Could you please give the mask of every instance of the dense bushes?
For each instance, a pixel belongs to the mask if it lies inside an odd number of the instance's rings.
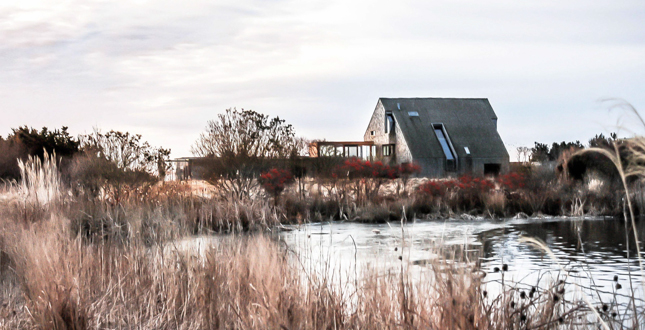
[[[501,175],[494,179],[472,178],[466,175],[458,179],[435,180],[427,181],[417,188],[419,200],[415,202],[418,208],[420,204],[426,204],[425,211],[457,213],[474,213],[487,215],[510,216],[520,213],[532,214],[567,215],[595,214],[600,215],[620,215],[622,211],[620,201],[620,189],[599,189],[598,184],[602,183],[604,188],[612,186],[611,182],[598,180],[594,182],[582,182],[558,177],[553,169],[545,166],[535,166],[529,168],[524,175],[516,172]],[[595,183],[596,187],[589,187]]]
[[[20,174],[17,163],[19,159],[25,161],[30,156],[37,157],[43,159],[44,154],[55,154],[62,158],[65,165],[70,158],[78,153],[80,144],[78,140],[72,136],[67,131],[68,128],[64,126],[60,129],[50,130],[44,126],[40,131],[26,126],[23,126],[16,129],[12,129],[12,133],[8,135],[6,139],[0,138],[0,179],[20,179]]]

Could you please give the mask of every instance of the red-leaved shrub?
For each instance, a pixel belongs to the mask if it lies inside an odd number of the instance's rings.
[[[274,197],[276,205],[279,196],[284,190],[286,186],[294,181],[294,177],[289,170],[273,168],[267,172],[261,174],[259,180],[261,185],[268,193]]]

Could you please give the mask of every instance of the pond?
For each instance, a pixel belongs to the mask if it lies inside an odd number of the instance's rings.
[[[281,234],[281,238],[299,257],[304,267],[323,269],[340,278],[349,278],[360,275],[368,267],[382,271],[397,271],[403,267],[413,272],[427,270],[427,264],[438,258],[436,246],[454,246],[453,251],[463,251],[470,262],[479,265],[479,269],[485,272],[485,284],[491,295],[500,291],[502,279],[521,288],[542,287],[561,280],[574,284],[595,303],[626,304],[633,288],[635,297],[643,299],[641,274],[632,231],[627,235],[626,223],[622,220],[597,218],[546,218],[487,220],[482,219],[474,220],[416,221],[403,224],[396,222],[381,224],[366,224],[347,222],[317,223],[296,227]],[[545,242],[557,258],[556,262],[542,250],[520,241],[520,237],[533,237]],[[645,226],[640,222],[639,227],[640,238],[645,235]]]

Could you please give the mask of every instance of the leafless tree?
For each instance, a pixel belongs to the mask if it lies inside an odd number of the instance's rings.
[[[143,171],[163,177],[167,169],[167,160],[170,154],[170,149],[156,148],[152,147],[146,142],[141,140],[141,135],[117,131],[112,130],[104,134],[95,128],[93,133],[79,136],[82,150],[87,154],[94,154],[96,156],[116,165],[118,169],[136,171]]]
[[[194,155],[205,157],[233,157],[245,159],[260,158],[286,158],[298,150],[298,141],[295,137],[295,131],[292,125],[288,124],[278,117],[271,118],[267,115],[250,110],[238,109],[228,109],[223,113],[218,115],[216,120],[208,121],[206,132],[202,133],[191,150]]]
[[[307,143],[304,139],[296,138],[294,127],[278,117],[273,117],[250,110],[238,110],[234,108],[228,109],[214,120],[209,121],[206,128],[191,149],[193,154],[211,159],[210,167],[207,171],[207,180],[218,187],[222,197],[238,199],[248,197],[256,191],[258,187],[255,178],[271,161],[280,160],[286,160],[304,155]]]

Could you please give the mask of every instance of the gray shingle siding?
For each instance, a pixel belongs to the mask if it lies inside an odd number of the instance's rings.
[[[364,136],[364,141],[373,141],[377,146],[377,153],[381,157],[381,145],[386,144],[396,144],[394,158],[383,158],[382,160],[397,163],[416,161],[422,168],[422,175],[436,177],[448,175],[444,170],[445,156],[433,128],[433,124],[443,124],[450,139],[458,160],[457,173],[471,172],[476,176],[484,173],[484,164],[500,164],[502,173],[508,171],[509,155],[497,131],[496,123],[497,117],[488,100],[484,99],[427,98],[380,98]],[[395,120],[395,129],[393,134],[385,134],[385,112],[391,112]],[[409,116],[410,111],[418,112],[418,116]],[[464,147],[470,148],[470,155],[466,154]],[[376,135],[370,135],[373,130]]]

